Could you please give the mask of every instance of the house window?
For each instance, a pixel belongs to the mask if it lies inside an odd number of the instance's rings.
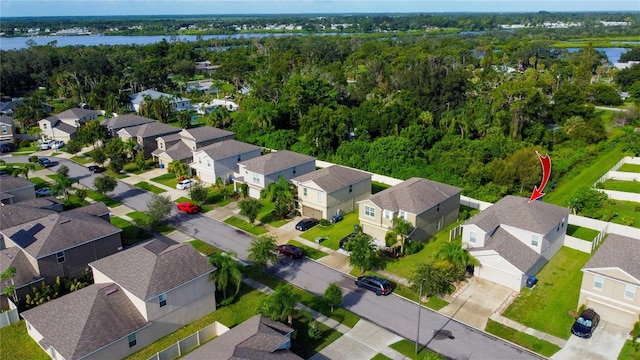
[[[349,193],[352,193],[353,189],[353,185],[349,185]]]
[[[303,188],[303,196],[306,197],[307,197],[307,191],[308,189],[307,188]]]
[[[160,294],[158,298],[159,302],[159,306],[161,307],[165,306],[167,302],[166,299],[166,294]]]
[[[375,217],[375,210],[374,208],[369,206],[365,206],[364,208],[364,212],[366,216],[373,217]]]
[[[295,173],[296,175],[296,167],[293,167],[292,171],[294,175]]]
[[[43,129],[47,129],[47,124],[45,123],[42,124]]]
[[[237,162],[240,162],[241,160],[241,156],[238,156],[237,158]]]
[[[595,289],[602,289],[603,287],[604,282],[604,278],[600,276],[594,276],[594,280],[593,287]]]
[[[470,232],[470,237],[469,239],[470,243],[476,243],[477,241],[477,234],[474,232]]]
[[[1,128],[2,134],[7,134],[8,132],[7,128],[6,126],[2,126]]]
[[[135,346],[136,344],[137,346],[137,342],[135,333],[128,335],[128,340],[129,346],[130,348]]]
[[[160,149],[164,149],[164,143],[161,142],[159,143],[160,147],[159,145]]]
[[[318,202],[322,202],[322,192],[318,191],[317,194],[317,200]]]
[[[537,247],[539,243],[539,239],[538,235],[534,234],[533,233],[531,240],[531,245]]]
[[[200,165],[202,162],[202,158],[199,158],[198,161]]]
[[[255,173],[253,173],[252,179],[254,183],[259,183],[260,181],[260,180],[259,176]]]
[[[391,218],[391,212],[387,210],[384,210],[384,218],[390,220]]]
[[[401,210],[399,210],[399,218],[401,218],[406,221],[407,219],[407,213],[405,211]]]
[[[57,261],[58,263],[62,263],[66,260],[64,251],[63,251],[56,253]]]
[[[210,160],[207,160],[207,166],[210,167],[211,165]]]
[[[437,206],[436,211],[439,212],[440,210],[440,203],[438,203]]]
[[[636,287],[632,285],[628,284],[627,284],[625,288],[625,292],[624,295],[625,299],[633,300],[635,296]]]

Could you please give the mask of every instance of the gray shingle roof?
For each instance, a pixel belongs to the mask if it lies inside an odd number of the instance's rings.
[[[189,129],[184,129],[183,133],[197,142],[201,142],[205,141],[218,139],[234,135],[234,132],[209,126],[202,126],[198,127]]]
[[[86,214],[76,211],[68,211],[66,212],[49,214],[49,215],[3,230],[3,234],[15,242],[22,238],[28,237],[34,241],[29,244],[24,249],[28,254],[37,259],[92,241],[98,240],[108,236],[122,232],[122,230],[106,221],[98,217]]]
[[[170,147],[166,150],[157,149],[152,152],[152,154],[158,156],[164,153],[172,160],[181,160],[190,159],[193,157],[193,153],[191,149],[187,144],[182,141],[180,141]]]
[[[484,247],[470,249],[471,252],[486,250],[494,250],[502,257],[521,271],[526,274],[537,264],[548,262],[543,256],[537,253],[502,228],[498,228],[492,235],[490,239],[486,242]]]
[[[0,123],[2,123],[4,125],[10,126],[14,126],[13,121],[14,118],[10,116],[2,115],[0,115]]]
[[[0,230],[8,229],[22,224],[42,218],[55,213],[55,211],[46,209],[42,209],[22,204],[25,202],[21,202],[16,204],[9,204],[0,206]]]
[[[16,274],[13,279],[16,288],[19,288],[41,278],[38,273],[22,250],[17,247],[10,247],[0,251],[0,273],[4,272],[9,266],[16,268]],[[0,282],[0,291],[6,287],[6,282]]]
[[[2,192],[5,192],[17,189],[28,187],[33,187],[35,192],[35,184],[30,181],[26,179],[21,177],[7,176],[2,176],[0,179],[0,188]]]
[[[216,269],[208,263],[207,258],[203,256],[189,244],[170,245],[159,240],[155,240],[90,263],[92,267],[106,275],[112,280],[139,298],[146,301],[203,275],[211,272]]]
[[[367,198],[381,209],[388,210],[395,212],[401,210],[416,214],[420,214],[442,202],[452,197],[460,194],[461,189],[453,186],[421,178],[414,177],[380,192]]]
[[[134,104],[140,104],[144,103],[144,99],[147,95],[153,99],[157,99],[161,97],[168,97],[172,103],[180,101],[189,101],[189,99],[184,98],[180,97],[176,97],[173,95],[165,93],[150,89],[149,89],[133,94],[130,97],[131,102]]]
[[[141,125],[124,128],[118,131],[123,131],[129,134],[134,137],[139,136],[143,138],[153,137],[155,138],[159,137],[163,135],[171,134],[180,132],[181,129],[170,125],[156,122],[152,122]]]
[[[109,208],[102,202],[97,202],[92,204],[76,208],[68,211],[71,212],[77,212],[97,216],[102,216],[110,213]]]
[[[180,141],[181,139],[180,133],[173,133],[175,134],[170,134],[161,136],[156,139],[156,140],[161,139],[166,143],[169,143],[175,141]]]
[[[261,147],[250,144],[231,139],[208,145],[197,150],[199,151],[203,151],[210,157],[214,160],[218,160],[227,158],[233,156],[261,149],[259,148]]]
[[[100,348],[110,344],[146,326],[147,322],[119,286],[115,284],[94,284],[51,301],[26,311],[20,314],[44,337],[39,343],[45,348],[52,346],[67,360],[79,359]]]
[[[614,234],[609,234],[596,252],[584,266],[583,269],[612,268],[619,268],[628,273],[640,282],[640,239],[636,239]]]
[[[311,161],[315,162],[315,158],[310,156],[305,155],[286,150],[280,150],[282,151],[272,152],[268,154],[241,162],[240,164],[245,165],[247,170],[257,173],[265,175],[273,174],[283,170],[298,166]]]
[[[184,359],[197,360],[201,359],[214,360],[245,359],[249,360],[286,359],[302,359],[288,350],[283,350],[273,351],[278,347],[285,343],[287,340],[286,334],[293,332],[293,329],[281,323],[272,320],[261,315],[255,315],[242,323],[232,328],[228,331],[184,357]]]
[[[514,196],[508,195],[488,208],[467,221],[465,224],[474,224],[483,230],[487,232],[495,228],[500,225],[506,225],[541,234],[546,234],[560,223],[563,218],[569,214],[569,209],[539,201],[529,202],[528,198]]]
[[[56,115],[59,119],[78,119],[83,118],[87,116],[92,116],[97,115],[97,111],[93,110],[78,108],[73,108],[64,111]]]
[[[21,201],[17,204],[38,208],[50,208],[54,206],[62,206],[63,202],[59,200],[53,196],[48,196],[44,197],[39,197]]]
[[[292,182],[301,183],[312,181],[328,194],[351,185],[372,177],[370,173],[338,165],[334,165],[305,174],[292,179]]]
[[[77,132],[77,130],[75,127],[61,121],[58,121],[53,127],[57,130],[63,132],[67,134],[73,134]]]
[[[133,114],[126,114],[106,119],[101,121],[101,125],[114,129],[116,131],[120,129],[129,127],[142,125],[147,123],[156,122],[155,120],[141,116]]]

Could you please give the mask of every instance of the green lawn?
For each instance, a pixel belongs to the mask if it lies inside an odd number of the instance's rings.
[[[626,163],[622,165],[617,171],[626,172],[631,172],[640,173],[640,165]]]
[[[325,227],[318,225],[307,231],[302,233],[301,237],[314,242],[317,237],[328,237],[329,239],[322,242],[321,245],[330,248],[334,250],[338,250],[340,240],[354,231],[354,225],[359,224],[358,213],[356,210],[345,215],[343,220],[337,223]]]
[[[213,255],[215,253],[220,252],[220,250],[209,244],[203,241],[198,239],[195,239],[188,242],[198,251],[204,255],[207,256]]]
[[[234,201],[232,197],[228,196],[224,197],[221,193],[222,188],[210,187],[208,195],[206,202],[210,204],[215,204],[222,207]],[[229,193],[233,193],[233,185],[229,185],[225,187],[230,190]]]
[[[634,219],[632,224],[625,224],[633,227],[640,228],[640,204],[636,202],[615,200],[610,200],[611,203],[607,207],[612,209],[617,215],[609,221],[614,223],[623,224],[622,218]]]
[[[160,194],[165,192],[167,191],[158,187],[148,183],[149,182],[141,181],[143,182],[139,182],[134,185],[135,186],[144,190],[149,191],[155,194]]]
[[[419,297],[419,292],[413,291],[410,287],[400,284],[394,283],[395,287],[393,291],[397,294],[402,296],[406,298],[417,302]],[[450,304],[447,301],[437,296],[431,296],[428,301],[421,303],[425,306],[437,311]],[[380,274],[374,274],[377,276],[384,278],[384,275]]]
[[[588,241],[593,241],[594,239],[599,233],[597,230],[592,229],[569,224],[567,228],[567,235],[569,235],[581,239]]]
[[[304,245],[297,241],[293,240],[290,240],[286,243],[288,244],[296,246],[300,248],[304,251],[304,254],[308,257],[313,259],[316,260],[328,255],[328,254],[324,252],[308,246]]]
[[[341,333],[328,327],[321,323],[317,323],[322,332],[319,339],[312,339],[308,334],[308,320],[298,315],[299,316],[294,316],[293,327],[295,331],[295,335],[291,342],[291,351],[304,359],[308,359],[337,339],[342,335]]]
[[[372,181],[372,189],[371,193],[374,194],[391,187],[390,185],[374,181]]]
[[[169,173],[150,179],[150,180],[154,182],[162,184],[171,188],[175,188],[177,184],[178,183],[177,178],[174,173]]]
[[[112,224],[119,228],[123,230],[122,235],[122,241],[125,246],[132,245],[136,243],[144,241],[152,238],[152,235],[141,228],[137,226],[126,220],[116,216],[111,216],[110,220]]]
[[[263,224],[268,224],[274,227],[279,227],[291,221],[291,219],[274,219],[272,214],[275,207],[275,203],[268,201],[263,201],[263,205],[257,217],[257,221]]]
[[[578,302],[579,292],[582,280],[582,274],[580,270],[591,256],[586,253],[565,247],[563,247],[540,272],[536,275],[539,281],[533,290],[527,288],[523,289],[518,297],[507,309],[503,315],[520,323],[563,339],[568,339],[570,335],[570,328],[574,320],[568,313],[569,310],[576,310],[579,306]]]
[[[633,341],[631,340],[627,340],[624,345],[617,359],[620,360],[640,360],[640,351],[636,352],[633,347]]]
[[[213,206],[200,203],[192,200],[186,197],[180,197],[175,200],[176,203],[187,202],[191,202],[199,206],[201,212],[204,213],[208,212],[213,210]]]
[[[87,197],[95,201],[99,201],[104,203],[107,206],[111,208],[116,207],[121,205],[123,204],[118,201],[113,199],[103,194],[97,193],[96,191],[89,189],[87,189]]]
[[[519,331],[496,322],[489,319],[485,331],[486,331],[499,337],[517,344],[547,357],[549,357],[559,351],[560,347],[556,345]]]
[[[604,189],[609,190],[626,192],[635,193],[640,193],[640,182],[634,181],[610,180],[608,180],[602,183]]]
[[[0,329],[0,359],[18,359],[41,360],[46,360],[50,359],[46,352],[28,335],[26,327],[25,321],[21,320],[9,326]]]
[[[370,359],[373,360],[392,360],[392,359],[381,353],[377,353],[373,358]]]
[[[260,235],[268,232],[266,229],[259,226],[252,225],[246,221],[241,219],[234,216],[232,216],[224,220],[225,223],[246,231],[254,235]]]
[[[35,186],[36,190],[42,188],[42,187],[51,186],[51,184],[43,179],[39,177],[32,177],[28,179],[30,180],[29,181],[36,185]]]
[[[89,158],[80,156],[74,156],[69,159],[77,163],[82,164],[87,164],[92,162],[93,160]]]
[[[395,350],[407,357],[414,360],[442,360],[447,359],[430,350],[422,347],[417,348],[419,351],[417,355],[415,353],[415,342],[404,339],[388,346]]]
[[[175,230],[175,229],[164,223],[161,223],[155,230],[165,235]],[[140,220],[148,216],[144,213],[139,211],[135,211],[131,212],[126,214],[126,215],[135,221]]]

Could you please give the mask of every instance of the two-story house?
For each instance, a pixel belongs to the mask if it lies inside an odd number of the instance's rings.
[[[105,119],[99,123],[106,128],[110,136],[113,137],[117,136],[117,132],[121,129],[126,128],[143,125],[149,123],[156,122],[156,120],[148,118],[134,114],[125,114],[123,115],[115,116],[111,118]]]
[[[152,157],[152,153],[157,147],[157,138],[160,137],[179,133],[182,129],[167,124],[156,122],[151,122],[141,125],[123,128],[117,131],[118,136],[125,142],[133,138],[138,144],[138,149],[143,151],[146,158]]]
[[[18,203],[18,202],[36,198],[35,189],[35,184],[27,179],[21,177],[7,176],[1,176],[2,185],[0,191],[0,201],[4,204],[9,204]]]
[[[213,184],[219,179],[225,184],[230,183],[234,173],[239,172],[239,167],[238,163],[261,156],[261,147],[234,140],[227,140],[206,146],[200,148],[192,152],[193,162],[189,164],[193,176],[197,176],[202,181],[206,183]]]
[[[88,121],[97,119],[98,112],[93,110],[78,108],[71,108],[73,109],[66,110],[56,115],[40,120],[38,124],[41,130],[41,134],[46,138],[50,139],[68,141],[75,138],[77,134],[77,130],[80,126]]]
[[[180,111],[192,109],[191,108],[190,100],[185,98],[180,97],[165,93],[150,89],[149,89],[130,95],[130,108],[132,111],[139,112],[141,107],[144,103],[146,98],[149,98],[155,100],[164,97],[168,99],[172,106],[173,111]]]
[[[247,184],[250,197],[260,199],[260,193],[269,184],[278,181],[281,175],[287,183],[295,177],[309,173],[315,170],[315,158],[305,155],[286,150],[274,152],[248,160],[243,161],[239,163],[239,173],[234,175],[234,187],[237,191],[237,184]]]
[[[13,117],[4,115],[0,115],[0,141],[3,142],[14,143],[14,128]]]
[[[28,334],[54,359],[76,360],[81,359],[121,359],[145,347],[184,326],[216,310],[215,288],[208,279],[214,269],[205,258],[189,244],[172,245],[159,240],[154,240],[91,263],[95,284],[86,287],[22,313],[26,323]]]
[[[563,246],[568,222],[569,209],[539,201],[531,201],[527,198],[508,195],[470,219],[462,225],[462,244],[481,264],[474,269],[475,276],[509,287],[519,292],[525,284],[528,277],[536,274],[559,250]]]
[[[386,233],[395,226],[397,218],[401,218],[413,225],[413,230],[409,237],[415,240],[422,241],[426,240],[448,225],[456,221],[458,216],[461,189],[453,186],[421,178],[414,177],[373,195],[366,199],[359,202],[359,218],[362,231],[372,237],[380,246],[384,246]]]
[[[302,215],[319,219],[328,219],[335,214],[343,214],[356,210],[358,202],[367,198],[371,195],[371,174],[366,172],[338,165],[323,168],[294,178],[290,181],[297,187],[298,203]]]
[[[602,244],[585,265],[582,269],[583,274],[578,306],[584,305],[595,310],[600,315],[602,320],[609,322],[631,329],[634,323],[639,321],[640,311],[640,239],[613,234],[609,234]]]
[[[211,144],[234,138],[234,133],[227,130],[206,126],[189,129],[184,129],[178,133],[162,136],[156,139],[157,145],[157,149],[152,152],[153,157],[157,160],[160,165],[166,166],[173,161],[177,160],[187,163],[192,162],[193,156],[193,152],[198,149]]]

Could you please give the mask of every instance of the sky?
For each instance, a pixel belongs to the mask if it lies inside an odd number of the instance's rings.
[[[640,11],[640,0],[457,0],[284,0],[110,0],[0,0],[0,17],[51,16],[150,15],[181,15],[276,14],[357,13],[411,13],[464,12],[530,12],[547,11],[551,12],[616,11]]]

